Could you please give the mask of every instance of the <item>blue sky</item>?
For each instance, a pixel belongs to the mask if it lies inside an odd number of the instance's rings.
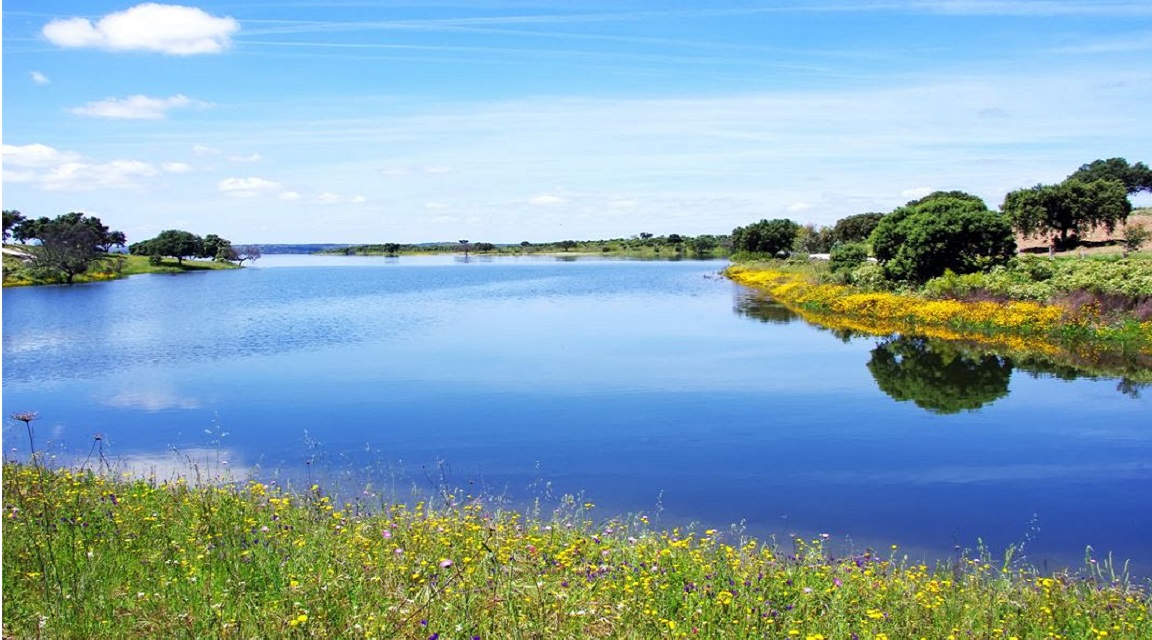
[[[236,242],[540,241],[722,232],[766,217],[824,224],[864,211],[886,211],[934,189],[959,189],[980,195],[995,209],[1009,190],[1059,181],[1085,162],[1116,156],[1152,163],[1152,3],[1141,0],[757,0],[701,2],[618,0],[341,1],[245,0],[178,5],[86,0],[9,0],[3,3],[3,206],[35,217],[84,210],[139,241],[170,227],[219,234]]]

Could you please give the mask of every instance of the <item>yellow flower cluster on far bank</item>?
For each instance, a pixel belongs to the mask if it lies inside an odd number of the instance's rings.
[[[1054,353],[1061,350],[1053,344],[1053,337],[1062,330],[1071,329],[1104,340],[1113,339],[1118,332],[1089,313],[1070,314],[1061,306],[1028,301],[992,302],[970,302],[948,299],[936,300],[887,292],[862,292],[843,285],[810,283],[802,275],[779,270],[733,265],[726,270],[726,275],[737,283],[764,291],[808,320],[833,329],[848,329],[876,334],[913,333],[950,340],[969,340],[993,346],[1037,353]],[[1146,351],[1152,347],[1152,321],[1139,324],[1140,341]]]

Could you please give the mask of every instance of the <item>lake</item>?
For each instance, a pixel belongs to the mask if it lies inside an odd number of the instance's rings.
[[[1021,363],[912,336],[845,336],[808,324],[763,296],[718,277],[722,261],[631,261],[602,259],[405,257],[399,259],[270,255],[241,271],[139,276],[111,283],[3,290],[3,404],[6,414],[35,409],[37,446],[61,463],[97,465],[99,453],[117,467],[158,474],[220,472],[408,501],[445,483],[516,505],[553,505],[563,494],[581,494],[601,517],[645,512],[659,527],[698,525],[784,540],[827,533],[843,547],[898,547],[913,558],[945,559],[984,543],[996,554],[1014,543],[1028,564],[1081,567],[1088,546],[1096,558],[1130,559],[1137,575],[1152,575],[1152,393],[1126,381]],[[8,459],[26,459],[29,447],[23,423],[6,420],[3,445]]]

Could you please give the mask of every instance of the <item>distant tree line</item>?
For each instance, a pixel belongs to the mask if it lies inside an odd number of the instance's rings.
[[[403,254],[458,252],[467,254],[482,254],[568,253],[572,252],[606,254],[611,253],[667,255],[671,257],[686,256],[701,258],[712,257],[731,248],[730,238],[725,235],[712,235],[688,236],[674,233],[663,236],[643,232],[631,237],[596,240],[578,240],[568,239],[550,242],[534,243],[525,240],[517,244],[501,244],[463,240],[453,243],[434,243],[412,244],[390,243],[365,244],[327,249],[320,253],[340,255],[374,255],[397,256]]]

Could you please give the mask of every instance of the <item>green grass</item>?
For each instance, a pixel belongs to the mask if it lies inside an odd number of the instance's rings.
[[[318,486],[292,493],[256,482],[198,484],[183,477],[162,481],[6,462],[3,469],[3,621],[5,638],[184,637],[465,638],[844,638],[1152,638],[1151,601],[1147,591],[1112,576],[1094,559],[1085,575],[1039,575],[1006,559],[967,556],[931,566],[908,561],[896,547],[832,558],[823,539],[795,540],[784,547],[705,531],[656,531],[645,516],[600,519],[593,504],[566,497],[555,510],[524,513],[497,508],[471,496],[446,493],[433,504],[336,503]]]
[[[148,257],[122,254],[109,254],[99,258],[90,267],[87,273],[76,276],[73,283],[95,282],[119,279],[133,275],[152,273],[180,273],[194,271],[235,269],[240,267],[232,263],[196,260],[185,260],[182,265],[172,258],[165,259],[158,265],[150,264]],[[46,284],[60,284],[64,279],[37,274],[21,259],[5,254],[3,258],[3,286],[28,286]]]

